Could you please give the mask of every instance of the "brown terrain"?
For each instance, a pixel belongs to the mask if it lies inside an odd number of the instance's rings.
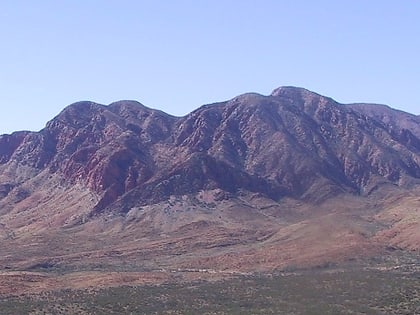
[[[136,101],[121,101],[106,106],[90,102],[81,102],[70,105],[38,132],[18,132],[0,137],[0,295],[11,295],[69,288],[101,287],[195,279],[215,279],[243,274],[345,264],[350,261],[376,259],[397,253],[407,253],[419,257],[420,247],[420,117],[392,109],[383,105],[361,104],[340,104],[331,99],[301,88],[281,87],[268,96],[250,93],[228,101],[203,106],[184,117],[176,117],[146,107]]]

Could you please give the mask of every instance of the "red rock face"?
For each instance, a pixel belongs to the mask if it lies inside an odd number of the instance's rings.
[[[241,95],[227,102],[203,106],[185,117],[178,118],[145,107],[138,102],[124,101],[105,106],[89,102],[82,102],[71,105],[47,124],[46,128],[37,133],[23,132],[0,136],[0,174],[4,179],[0,188],[0,197],[8,194],[11,190],[44,171],[61,176],[67,184],[81,184],[101,196],[94,210],[123,211],[134,205],[146,205],[167,199],[172,195],[181,195],[216,188],[231,194],[246,191],[257,192],[277,201],[284,196],[319,201],[345,191],[364,195],[384,183],[407,186],[420,181],[420,124],[417,116],[391,110],[376,106],[341,105],[330,99],[303,89],[287,87],[277,89],[269,96],[254,94]],[[13,178],[13,174],[25,166],[33,171]]]
[[[3,164],[10,160],[10,159],[13,154],[22,143],[26,136],[27,136],[28,132],[17,132],[10,135],[0,135],[0,163]]]

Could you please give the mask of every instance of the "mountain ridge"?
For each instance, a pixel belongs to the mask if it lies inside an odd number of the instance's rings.
[[[5,245],[0,250],[0,264],[18,270],[31,270],[45,265],[60,269],[94,268],[98,263],[118,268],[121,264],[144,270],[208,269],[241,272],[277,270],[294,266],[314,266],[351,260],[385,257],[394,251],[415,252],[419,250],[420,232],[420,143],[417,116],[374,105],[339,104],[332,99],[301,88],[281,87],[266,96],[255,93],[242,94],[227,101],[202,106],[180,118],[147,107],[136,101],[119,101],[106,106],[90,102],[78,102],[67,107],[38,132],[20,132],[0,136],[0,237]]]
[[[413,115],[397,112],[405,117],[403,126],[397,126],[398,120],[390,120],[390,109],[386,108],[387,115],[379,115],[377,110],[363,105],[342,105],[331,99],[302,88],[279,87],[268,96],[253,93],[243,94],[226,102],[203,106],[183,117],[176,117],[147,107],[135,101],[119,101],[106,106],[90,102],[78,102],[70,105],[48,123],[42,131],[0,137],[4,153],[0,151],[0,160],[4,164],[13,157],[37,169],[48,166],[52,172],[58,169],[73,182],[76,177],[87,178],[88,187],[99,193],[116,184],[104,178],[107,172],[114,172],[118,181],[121,176],[125,177],[110,194],[114,200],[140,183],[146,183],[152,179],[152,173],[171,164],[166,161],[159,163],[152,155],[166,147],[168,154],[183,160],[192,154],[204,152],[210,157],[199,163],[210,163],[213,158],[229,165],[236,171],[244,171],[252,176],[269,179],[266,183],[272,190],[281,191],[297,196],[307,192],[311,183],[306,184],[297,177],[304,178],[312,176],[315,169],[328,181],[332,181],[337,187],[355,190],[365,189],[372,177],[370,173],[385,177],[393,182],[408,174],[416,180],[420,177],[419,159],[420,141],[416,135],[420,129]],[[395,148],[388,148],[386,154],[382,152],[381,161],[370,161],[371,170],[353,179],[347,174],[358,170],[363,173],[368,155],[374,155],[371,148],[361,150],[362,142],[357,144],[347,143],[353,147],[354,152],[343,152],[343,135],[354,132],[349,141],[359,141],[361,137],[379,152],[381,148],[374,133],[381,133]],[[293,174],[279,173],[289,161],[296,158],[306,162],[294,166]],[[269,133],[270,141],[277,143],[276,150],[269,150],[272,145],[264,138],[263,133]],[[267,173],[267,160],[276,168]],[[345,159],[350,160],[346,155],[351,155],[351,163],[345,167]],[[128,165],[105,170],[119,163]],[[395,156],[405,153],[403,162]],[[176,163],[172,163],[172,173],[176,173]],[[407,130],[407,117],[413,119]],[[107,160],[106,166],[100,166],[103,159]],[[287,156],[294,146],[293,156]],[[278,172],[277,179],[272,177],[274,172]],[[257,166],[258,162],[261,155],[265,156]],[[112,155],[108,155],[111,150],[117,151]],[[282,159],[282,165],[275,160]],[[199,191],[204,184],[194,190]],[[63,168],[62,159],[66,160]],[[284,151],[280,157],[279,150]]]

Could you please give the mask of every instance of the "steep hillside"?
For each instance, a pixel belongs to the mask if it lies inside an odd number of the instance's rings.
[[[97,263],[115,265],[122,263],[143,268],[196,268],[203,266],[209,269],[247,271],[280,269],[291,265],[308,266],[386,254],[391,250],[419,250],[420,238],[419,201],[420,167],[420,125],[418,117],[380,105],[356,104],[345,105],[302,88],[280,87],[267,96],[251,93],[241,95],[225,102],[202,106],[184,117],[176,117],[146,107],[136,101],[121,101],[106,106],[90,102],[81,102],[70,105],[38,132],[20,132],[0,136],[0,236],[3,241],[0,263],[9,268],[28,269],[46,266],[57,268],[79,268]]]

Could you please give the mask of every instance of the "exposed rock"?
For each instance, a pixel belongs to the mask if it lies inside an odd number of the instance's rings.
[[[70,105],[47,124],[46,128],[37,133],[24,132],[0,136],[0,162],[5,165],[12,163],[39,170],[46,169],[61,176],[69,183],[80,183],[102,197],[94,210],[113,209],[113,203],[119,198],[128,203],[149,204],[168,199],[172,195],[181,195],[216,188],[232,193],[242,190],[260,193],[276,201],[285,196],[322,201],[319,191],[327,198],[342,192],[367,194],[378,185],[386,183],[405,186],[418,182],[420,175],[420,146],[418,117],[379,105],[341,105],[331,99],[301,88],[281,87],[268,96],[252,93],[239,96],[227,102],[203,106],[185,117],[178,118],[146,107],[135,101],[121,101],[105,106],[90,102],[81,102]],[[9,193],[4,188],[3,196]]]
[[[265,96],[254,93],[243,94],[228,101],[203,106],[184,117],[175,117],[146,107],[136,101],[121,101],[106,106],[90,102],[80,102],[68,106],[39,132],[21,132],[0,136],[0,264],[18,270],[49,267],[79,270],[105,266],[144,270],[156,270],[157,266],[170,270],[263,271],[300,266],[326,265],[351,259],[385,255],[388,251],[419,250],[420,238],[419,200],[420,182],[420,158],[419,117],[377,105],[357,104],[345,105],[302,88],[282,87]]]

